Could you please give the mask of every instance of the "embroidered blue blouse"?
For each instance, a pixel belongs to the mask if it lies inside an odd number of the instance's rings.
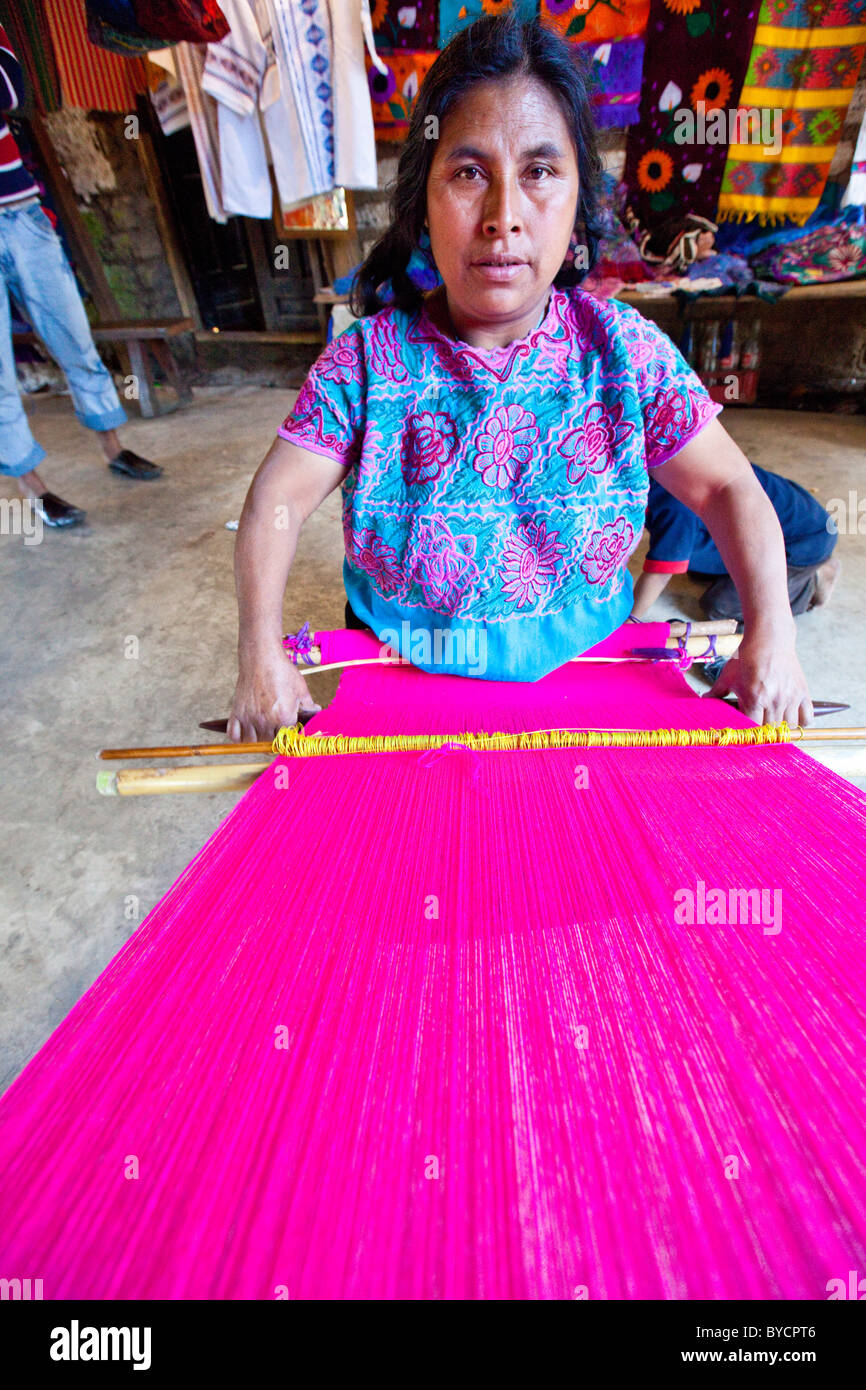
[[[534,681],[600,641],[624,621],[632,608],[632,583],[625,564],[641,538],[651,469],[666,463],[721,410],[667,335],[630,305],[552,287],[546,313],[535,331],[503,348],[481,349],[444,335],[423,306],[409,314],[393,305],[355,323],[332,341],[316,361],[279,436],[343,464],[344,581],[352,609],[387,643],[424,670],[501,680]]]

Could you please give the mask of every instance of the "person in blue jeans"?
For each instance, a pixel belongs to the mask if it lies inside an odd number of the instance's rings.
[[[694,578],[708,583],[699,601],[707,618],[733,618],[742,624],[743,616],[739,595],[712,538],[698,516],[672,496],[653,475],[650,484],[645,523],[650,542],[642,573],[635,582],[632,616],[642,620],[666,586],[672,574],[687,572]],[[833,554],[837,541],[837,530],[828,512],[800,484],[752,464],[753,471],[773,505],[783,533],[788,570],[788,595],[793,615],[827,602],[840,571],[840,563]],[[724,660],[707,667],[705,674],[714,679]],[[664,477],[664,466],[660,466],[657,476]]]
[[[109,373],[98,355],[75,278],[59,237],[41,205],[38,187],[23,162],[7,123],[0,116],[0,475],[15,478],[21,495],[31,498],[45,525],[68,526],[83,522],[85,513],[50,491],[36,469],[46,455],[31,433],[18,386],[12,338],[10,293],[67,378],[78,421],[99,433],[102,452],[111,470],[139,480],[159,478],[163,469],[122,446],[116,429],[128,420]],[[0,24],[0,112],[15,109],[24,101],[23,71]]]

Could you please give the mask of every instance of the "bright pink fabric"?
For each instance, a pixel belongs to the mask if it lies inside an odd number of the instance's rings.
[[[43,1278],[45,1298],[227,1299],[572,1299],[826,1299],[828,1280],[866,1269],[866,1085],[863,1078],[866,798],[793,747],[757,749],[611,750],[359,755],[276,762],[250,790],[0,1101],[0,1273]],[[346,670],[336,700],[306,730],[367,732],[746,723],[721,703],[694,697],[677,671],[661,666],[572,664],[529,686],[432,676],[408,667]],[[709,888],[782,890],[780,931],[769,935],[761,924],[689,925],[675,920],[675,894],[702,881]],[[138,805],[117,806],[133,830]]]
[[[385,653],[385,644],[371,633],[358,629],[340,629],[330,631],[312,632],[311,643],[320,646],[322,664],[339,661],[380,659]],[[627,622],[600,642],[587,649],[583,654],[584,658],[592,656],[616,657],[629,655],[636,649],[664,647],[670,632],[668,623],[633,623]],[[517,707],[524,702],[525,695],[509,695],[508,687],[512,682],[493,682],[485,679],[481,683],[478,702],[472,706],[484,710],[489,706],[492,690],[500,692],[506,703]],[[545,688],[541,680],[521,687],[535,691]],[[431,688],[427,683],[425,691],[442,691],[442,677],[437,677],[437,684]],[[467,679],[463,678],[459,687],[449,686],[453,691],[460,690],[466,695]],[[342,706],[336,702],[331,708],[342,714]],[[462,698],[456,701],[458,709],[462,704]]]

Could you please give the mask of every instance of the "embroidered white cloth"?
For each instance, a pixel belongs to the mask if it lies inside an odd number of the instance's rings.
[[[268,65],[266,49],[261,37],[256,16],[248,0],[221,0],[221,9],[230,26],[230,33],[221,42],[208,45],[202,83],[203,90],[217,102],[219,154],[223,207],[226,213],[266,219],[272,214],[273,196],[264,138],[259,116],[259,106],[264,78]]]
[[[866,111],[864,111],[854,152],[849,180],[841,201],[841,207],[866,204]]]
[[[221,172],[220,168],[217,103],[201,86],[207,47],[183,42],[175,47],[177,71],[184,88],[208,212],[213,219],[221,223],[228,221],[222,201]]]
[[[280,86],[279,98],[265,107],[265,123],[282,207],[290,209],[336,187],[377,188],[377,175],[374,128],[364,61],[365,48],[360,4],[337,0],[257,0],[262,34],[261,8],[267,8]]]

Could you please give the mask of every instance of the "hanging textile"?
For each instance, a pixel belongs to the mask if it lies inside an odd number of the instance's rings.
[[[741,99],[741,106],[769,114],[782,110],[782,150],[767,149],[763,144],[731,144],[725,167],[716,221],[758,218],[763,226],[788,219],[802,226],[817,206],[825,185],[852,92],[866,48],[866,0],[831,0],[816,6],[814,0],[789,0],[783,8],[770,0],[763,0]]]
[[[137,19],[134,0],[86,0],[87,8],[93,10],[107,23],[117,28],[127,30],[131,33],[143,36],[144,32],[138,28]]]
[[[596,124],[599,129],[632,125],[639,120],[640,95],[645,49],[644,38],[632,37],[585,46],[582,52],[586,60],[591,86],[592,106]]]
[[[282,209],[288,210],[336,187],[375,189],[378,185],[373,119],[365,79],[365,48],[359,4],[346,5],[320,0],[259,0],[266,6],[279,80],[279,98],[265,104],[265,123]],[[268,24],[259,19],[259,28],[264,38]]]
[[[178,75],[183,87],[191,125],[208,213],[216,222],[227,222],[227,216],[222,203],[221,179],[218,134],[218,115],[215,100],[202,89],[202,77],[207,50],[204,45],[180,43],[175,50]]]
[[[331,0],[333,34],[335,89],[336,186],[354,189],[378,189],[378,175],[373,118],[365,65],[366,53],[360,3],[343,4],[338,0]]]
[[[268,130],[283,207],[304,201],[335,186],[334,86],[331,17],[327,0],[269,0],[272,32],[282,92],[279,111],[269,108],[269,117],[286,116],[291,138],[283,149]]]
[[[437,52],[420,52],[401,50],[393,53],[379,52],[378,57],[385,70],[375,66],[368,55],[366,59],[366,70],[376,135],[382,139],[398,141],[405,139],[414,102],[421,83],[438,56]]]
[[[864,1074],[866,797],[795,747],[608,747],[476,752],[452,744],[447,749],[276,759],[240,801],[0,1100],[0,1268],[41,1277],[46,1300],[462,1300],[827,1300],[832,1281],[866,1269],[866,1081]],[[567,665],[532,685],[433,675],[410,666],[346,668],[333,703],[313,719],[305,734],[446,733],[578,727],[748,727],[749,720],[720,701],[699,697],[670,664]],[[312,635],[326,661],[381,654],[379,638],[341,632]],[[665,643],[667,624],[626,625],[595,650],[602,657]],[[132,827],[141,811],[135,800],[116,807]]]
[[[217,103],[222,206],[226,213],[269,219],[273,208],[273,195],[263,133],[259,115],[259,105],[267,63],[267,54],[249,0],[221,0],[223,12],[230,27],[228,35],[218,43],[208,45],[201,86]]]
[[[478,17],[512,8],[509,0],[504,5],[495,0],[441,0],[441,4],[406,6],[394,0],[373,0],[372,13],[373,29],[380,63],[376,67],[368,57],[366,67],[376,136],[395,141],[405,139],[417,90],[438,55],[435,21],[438,9],[438,45],[442,47],[463,27]],[[650,0],[623,0],[623,12],[603,6],[593,10],[588,27],[581,16],[576,38],[592,43],[593,109],[598,127],[627,126],[637,122],[644,51],[641,35],[645,28]],[[542,6],[547,26],[565,34],[574,17],[573,0],[565,4]],[[538,13],[538,0],[520,0],[519,12],[524,21]]]
[[[572,0],[540,0],[540,16],[548,26],[574,41],[585,42],[597,42],[603,39],[623,38],[643,35],[647,27],[651,0],[619,0],[614,4],[593,4],[588,0],[582,8]],[[691,7],[688,0],[674,1],[677,12]]]
[[[132,0],[140,27],[148,33],[161,37],[167,41],[184,41],[194,43],[218,42],[229,33],[229,25],[217,0]]]
[[[151,99],[163,133],[167,136],[190,126],[190,117],[183,86],[179,78],[172,48],[165,48],[149,54],[148,75]]]
[[[457,32],[485,14],[491,15],[514,9],[522,19],[529,19],[538,13],[539,0],[439,0],[439,28],[438,45],[439,49],[444,48]],[[375,8],[381,13],[381,3]]]
[[[866,187],[862,180],[866,158],[866,58],[865,56],[859,76],[854,88],[836,154],[828,176],[828,188],[831,180],[841,184],[839,207],[843,208],[851,204],[863,204],[866,200]]]
[[[127,59],[96,46],[87,38],[87,26],[84,0],[43,0],[60,80],[63,105],[88,110],[127,112],[135,109],[136,96],[147,91],[146,67],[142,59]]]
[[[405,48],[425,50],[435,50],[438,42],[439,26],[439,0],[418,0],[413,4],[406,4],[404,0],[372,0],[371,12],[372,26],[376,47],[388,51]]]
[[[22,5],[16,0],[0,0],[0,23],[5,29],[27,77],[28,96],[40,114],[47,114],[59,109],[61,104],[61,89],[48,22],[41,6],[30,4]]]
[[[841,201],[841,207],[866,204],[866,111],[864,111],[852,162],[849,180]]]
[[[149,36],[137,26],[131,0],[86,0],[87,34],[91,43],[127,58],[146,57],[151,50],[158,49],[164,45],[165,39]]]
[[[751,50],[760,0],[731,0],[723,13],[715,4],[709,10],[677,0],[651,0],[638,125],[629,130],[623,178],[629,189],[629,202],[642,227],[649,228],[667,219],[672,209],[714,219],[727,154],[729,113],[736,109]],[[676,138],[678,131],[693,136],[693,142],[679,143]],[[707,125],[700,127],[698,103],[702,101]]]

